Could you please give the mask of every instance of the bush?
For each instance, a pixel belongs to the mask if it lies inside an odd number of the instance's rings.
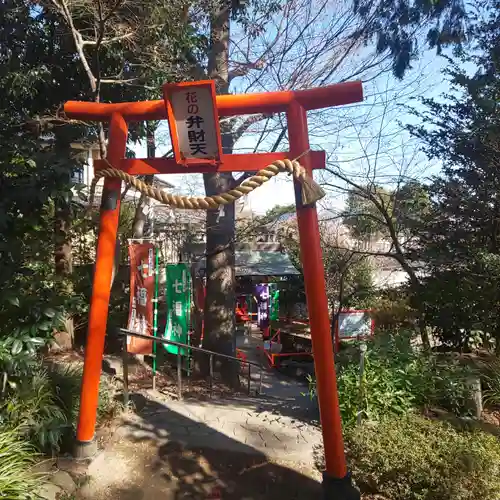
[[[413,377],[412,384],[415,389],[416,402],[419,407],[439,407],[459,416],[471,416],[475,413],[471,402],[471,390],[468,379],[473,375],[473,371],[469,366],[461,364],[458,360],[442,357],[422,352],[417,358],[414,370],[411,374]]]
[[[39,451],[49,453],[57,453],[64,435],[69,431],[71,425],[64,408],[52,387],[46,371],[39,369],[29,378],[23,379],[11,393],[2,408],[1,415],[3,424],[17,430],[23,438],[30,441]]]
[[[395,366],[370,351],[365,358],[365,369],[363,379],[360,386],[358,363],[351,363],[339,371],[339,396],[341,403],[341,409],[344,425],[354,424],[359,410],[365,418],[376,420],[387,413],[402,414],[407,413],[416,405],[414,393],[406,370]]]
[[[34,490],[40,485],[40,477],[31,472],[31,467],[34,463],[36,456],[35,451],[29,443],[20,441],[16,430],[2,430],[0,433],[0,498],[7,500],[30,500],[35,498]]]
[[[75,428],[79,405],[82,370],[80,366],[65,365],[67,366],[55,365],[48,369],[44,369],[39,365],[32,375],[20,381],[9,394],[6,400],[0,407],[0,419],[3,424],[16,429],[23,437],[31,442],[39,451],[51,454],[58,453],[65,442],[69,443],[72,439]],[[97,419],[99,423],[115,415],[122,408],[121,403],[114,398],[114,388],[105,377],[100,384],[99,401]]]
[[[57,365],[48,371],[48,375],[52,389],[61,402],[67,417],[71,422],[76,423],[79,407],[81,384],[83,369],[80,365]],[[122,403],[115,398],[115,388],[108,377],[102,375],[99,390],[99,395],[97,413],[97,421],[101,422],[114,416],[122,409]]]
[[[378,328],[382,330],[389,330],[409,328],[413,328],[416,323],[416,312],[411,303],[411,299],[406,288],[404,287],[397,289],[390,289],[383,291],[371,305],[373,311],[372,316]]]
[[[476,500],[481,499],[500,500],[500,444],[495,437],[479,432],[458,432],[449,425],[411,415],[403,418],[389,416],[382,418],[379,423],[367,422],[349,432],[346,439],[349,459],[354,478],[361,489],[367,492],[380,494],[390,500]]]
[[[472,372],[469,367],[461,365],[457,361],[426,352],[412,345],[410,332],[393,335],[383,332],[367,343],[364,375],[361,385],[359,378],[359,346],[353,343],[337,355],[337,373],[340,407],[344,426],[351,426],[356,422],[358,411],[367,419],[376,420],[389,413],[403,415],[416,408],[439,407],[458,416],[469,416],[474,410],[470,403],[470,390],[468,380]],[[309,380],[309,394],[315,397],[315,381]]]

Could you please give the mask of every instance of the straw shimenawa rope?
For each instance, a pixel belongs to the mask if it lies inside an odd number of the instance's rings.
[[[276,161],[262,169],[236,187],[224,193],[212,196],[196,197],[171,194],[153,187],[121,170],[115,168],[106,160],[109,167],[96,172],[90,188],[90,205],[92,205],[96,186],[100,178],[118,178],[128,183],[141,193],[164,204],[183,209],[216,209],[220,206],[232,203],[236,200],[248,194],[281,172],[288,172],[301,184],[302,200],[303,205],[309,205],[314,203],[325,196],[325,192],[307,173],[305,169],[298,161],[285,159]]]

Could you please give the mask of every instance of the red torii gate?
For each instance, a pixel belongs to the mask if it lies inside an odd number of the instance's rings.
[[[97,170],[112,166],[133,175],[181,173],[202,173],[218,171],[257,171],[276,160],[300,158],[301,163],[311,176],[313,168],[325,168],[325,152],[310,151],[306,111],[363,101],[362,82],[356,81],[307,90],[216,96],[216,107],[219,117],[261,113],[266,114],[286,112],[290,148],[290,152],[221,155],[218,164],[181,165],[171,158],[125,159],[128,130],[127,122],[167,119],[167,110],[165,100],[124,103],[67,102],[63,108],[69,118],[93,121],[110,121],[107,159],[94,162]],[[326,292],[317,213],[315,205],[303,205],[298,184],[296,183],[296,202],[301,256],[309,315],[326,464],[323,483],[326,498],[342,500],[359,499],[359,493],[352,487],[346,465],[334,362],[334,353]],[[119,218],[121,179],[105,178],[100,216],[100,223],[93,283],[77,433],[77,455],[88,456],[95,448],[94,438],[99,385],[108,312],[113,264]]]

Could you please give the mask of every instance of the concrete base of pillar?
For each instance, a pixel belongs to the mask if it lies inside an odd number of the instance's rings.
[[[95,440],[83,442],[76,440],[73,449],[73,458],[76,460],[84,460],[93,458],[97,453],[98,449],[97,447],[97,443]]]
[[[324,471],[322,484],[323,488],[323,500],[360,500],[360,493],[352,484],[350,474],[343,478],[335,478],[328,475]]]

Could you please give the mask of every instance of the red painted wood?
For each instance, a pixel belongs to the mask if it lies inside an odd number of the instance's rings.
[[[287,158],[292,158],[289,152],[276,152],[274,153],[240,154],[223,155],[223,161],[218,167],[209,165],[185,166],[176,163],[175,159],[159,158],[127,159],[122,159],[118,162],[113,163],[114,167],[124,171],[132,175],[165,174],[208,173],[217,171],[222,172],[243,172],[247,171],[252,172],[257,171],[263,168],[277,160],[283,160]],[[311,151],[307,154],[311,158],[312,169],[321,169],[325,168],[326,156],[324,151]],[[96,170],[109,168],[109,164],[104,160],[94,160],[94,167]],[[306,156],[305,154],[299,161]]]

